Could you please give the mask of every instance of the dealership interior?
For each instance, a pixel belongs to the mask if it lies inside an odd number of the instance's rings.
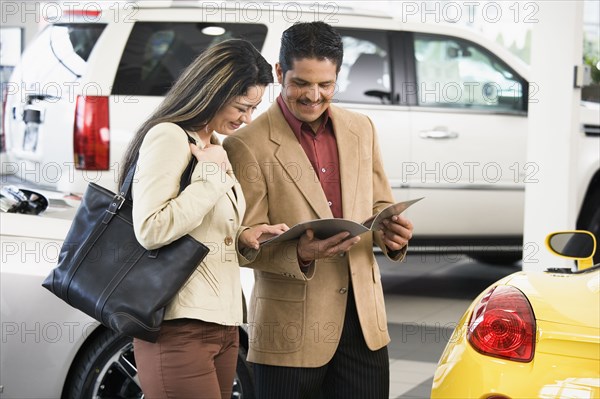
[[[135,50],[144,57],[166,44],[170,27],[178,17],[161,17],[161,9],[203,10],[208,21],[229,29],[236,15],[247,16],[265,8],[274,14],[251,20],[253,26],[264,24],[262,51],[268,61],[277,62],[278,28],[289,13],[309,10],[339,28],[348,57],[379,54],[383,60],[378,90],[365,91],[364,101],[340,101],[348,108],[371,117],[380,137],[381,152],[396,201],[425,197],[403,214],[414,223],[414,245],[410,241],[406,258],[396,263],[374,246],[387,317],[389,365],[389,399],[448,398],[600,398],[600,267],[594,250],[600,235],[600,0],[475,1],[447,0],[303,1],[224,0],[220,1],[1,1],[0,80],[3,101],[0,140],[2,203],[0,230],[2,253],[2,331],[0,377],[0,398],[66,397],[95,398],[143,398],[131,344],[88,316],[68,307],[41,287],[41,281],[54,267],[71,220],[58,214],[68,207],[76,211],[83,192],[73,187],[50,185],[38,171],[64,162],[59,157],[64,146],[42,137],[53,133],[42,123],[63,118],[55,131],[68,129],[68,154],[77,156],[72,139],[79,110],[71,99],[69,114],[54,119],[50,109],[61,101],[35,94],[27,84],[43,79],[69,63],[59,58],[64,48],[44,48],[60,62],[37,66],[31,51],[52,28],[104,24],[109,27],[94,39],[121,33],[101,16],[119,9],[132,14],[128,25],[161,23],[154,44]],[[402,104],[399,86],[411,77],[446,75],[454,68],[465,76],[459,83],[464,88],[474,76],[491,76],[498,88],[496,106],[507,105],[505,82],[519,87],[513,92],[523,100],[515,109],[487,106],[419,103],[419,93]],[[146,95],[153,101],[124,107],[129,94],[102,93],[123,108],[111,115],[111,129],[121,133],[116,114],[125,122],[159,103],[157,94]],[[32,204],[31,190],[48,197],[41,214],[18,219],[20,211],[5,199],[15,188]],[[501,312],[502,306],[522,300],[523,306],[491,321],[487,333],[511,348],[494,352],[480,336],[486,313]],[[254,398],[251,366],[240,356],[232,398]],[[455,38],[456,47],[443,51],[444,63],[434,64],[433,55],[454,33],[453,29],[465,31]],[[122,30],[136,40],[113,43],[125,55],[134,41],[142,42],[145,36],[129,26]],[[249,301],[255,276],[250,269],[242,268],[242,285]],[[462,181],[455,172],[488,171],[481,181]],[[585,250],[569,252],[566,248],[578,238],[589,240]],[[352,65],[345,61],[338,79],[352,82]],[[406,130],[404,141],[389,141],[395,124]],[[115,60],[109,91],[123,69],[123,61]],[[57,79],[87,79],[71,67]],[[29,371],[49,390],[42,392],[31,386]],[[558,249],[550,233],[564,234],[568,242]],[[240,348],[245,355],[251,340],[240,326],[246,341]],[[256,115],[277,101],[264,99]],[[88,51],[90,63],[101,55],[98,49]],[[378,29],[387,31],[383,40],[371,32]],[[59,320],[54,311],[60,307],[66,317]],[[35,294],[22,291],[29,285],[37,288]],[[114,138],[112,142],[124,148],[128,143]],[[99,63],[88,70],[100,71],[105,65]],[[402,63],[409,65],[400,72],[393,67]],[[522,128],[521,143],[512,141]],[[378,17],[383,21],[381,28],[373,26]],[[524,307],[530,316],[518,318]],[[518,224],[517,235],[508,224]],[[363,27],[351,25],[369,19]],[[373,282],[379,280],[373,267]],[[460,230],[456,237],[447,233]]]

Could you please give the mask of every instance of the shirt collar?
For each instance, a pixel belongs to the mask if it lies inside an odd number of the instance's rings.
[[[306,125],[308,130],[312,132],[312,130],[308,124],[296,118],[289,109],[287,105],[280,94],[277,98],[277,102],[282,112],[285,119],[291,128],[296,137],[300,140],[303,125]],[[324,113],[324,119],[321,126],[325,126],[329,122],[330,118],[330,110],[328,106]]]

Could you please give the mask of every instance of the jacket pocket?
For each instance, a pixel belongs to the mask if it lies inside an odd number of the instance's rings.
[[[375,261],[372,266],[373,280],[373,293],[375,302],[377,317],[377,321],[380,331],[388,331],[387,322],[387,316],[386,314],[384,298],[381,280],[381,274],[378,265]]]
[[[250,336],[250,345],[254,350],[272,353],[288,353],[298,351],[302,346],[304,337],[306,286],[305,281],[291,281],[287,279],[272,279],[264,278],[257,279],[251,311],[251,320],[249,324]]]

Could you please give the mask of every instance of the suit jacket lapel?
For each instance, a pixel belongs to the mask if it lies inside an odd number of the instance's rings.
[[[286,183],[293,182],[299,189],[309,204],[313,209],[319,218],[332,218],[333,216],[330,209],[318,178],[315,173],[309,160],[304,151],[280,110],[278,104],[275,102],[268,111],[270,127],[270,139],[280,146],[274,155],[281,165],[283,170],[288,175],[283,177]]]
[[[337,143],[340,173],[343,217],[347,219],[352,219],[354,212],[354,206],[360,177],[358,173],[360,169],[360,140],[358,132],[355,132],[352,127],[352,120],[342,117],[338,108],[330,107],[332,120]]]

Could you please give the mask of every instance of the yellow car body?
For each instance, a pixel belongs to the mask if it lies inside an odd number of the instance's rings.
[[[591,268],[574,273],[554,272],[518,272],[499,280],[477,297],[460,320],[443,353],[434,376],[431,398],[475,398],[479,399],[524,398],[590,398],[600,398],[600,265]],[[535,331],[530,360],[524,359],[511,360],[478,351],[468,337],[469,330],[474,328],[470,322],[481,303],[486,301],[492,289],[497,291],[506,290],[513,292],[520,291],[529,303],[535,319]]]

